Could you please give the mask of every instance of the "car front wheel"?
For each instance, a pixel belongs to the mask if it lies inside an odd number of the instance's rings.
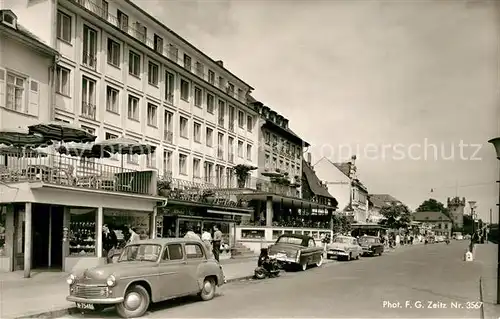
[[[215,295],[216,289],[216,284],[214,279],[212,278],[205,278],[204,282],[203,283],[202,289],[200,293],[200,297],[203,301],[207,301],[213,299]]]
[[[146,312],[149,307],[150,301],[150,297],[148,292],[143,286],[139,285],[132,286],[126,291],[123,302],[116,305],[116,309],[119,315],[123,318],[133,318],[142,316]]]

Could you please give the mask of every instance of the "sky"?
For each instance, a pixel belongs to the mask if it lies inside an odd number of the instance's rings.
[[[367,187],[370,193],[392,195],[414,209],[424,200],[431,197],[446,203],[447,197],[458,196],[477,201],[476,211],[483,220],[489,220],[489,209],[493,209],[493,222],[497,220],[499,162],[488,140],[500,135],[500,105],[498,75],[498,55],[500,28],[500,11],[491,0],[443,1],[311,0],[307,1],[267,0],[133,0],[140,6],[215,60],[224,60],[224,66],[255,88],[254,97],[290,120],[290,127],[310,144],[313,165],[323,156],[337,162],[348,160],[352,154],[357,156],[358,177]]]

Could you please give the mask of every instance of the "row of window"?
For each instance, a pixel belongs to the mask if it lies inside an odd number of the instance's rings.
[[[83,32],[83,56],[82,63],[87,66],[93,69],[97,69],[97,55],[99,39],[98,36],[98,31],[84,23]],[[72,23],[72,17],[58,10],[57,21],[57,37],[61,40],[65,42],[71,43],[73,38]],[[204,65],[199,61],[195,63],[195,68],[192,67],[192,57],[185,53],[181,62],[185,69],[196,74],[204,79],[212,85],[216,86],[215,72],[209,69],[206,78]],[[120,68],[122,59],[121,45],[118,41],[108,38],[107,43],[107,62],[115,67]],[[175,62],[179,63],[178,48],[170,43],[165,51],[163,38],[155,33],[153,43],[153,49],[159,54],[164,55],[164,51],[168,52],[167,57]],[[222,89],[229,95],[238,99],[244,103],[246,99],[244,91],[240,88],[236,89],[234,85],[220,76],[217,78],[217,86]],[[128,68],[129,74],[137,77],[141,77],[141,54],[133,51],[129,50]],[[148,83],[157,87],[159,83],[159,63],[149,62],[148,67]],[[125,32],[129,33],[129,17],[118,9],[117,26]],[[134,36],[144,43],[146,43],[147,36],[147,28],[137,21]],[[109,21],[110,14],[109,14],[107,2],[103,0],[103,4],[98,13]]]
[[[264,130],[264,136],[265,144],[273,147],[279,152],[283,152],[291,156],[295,157],[299,159],[302,157],[302,147],[298,145],[294,145],[287,141],[283,138],[280,138],[276,135],[269,132],[270,131]]]
[[[97,97],[96,93],[97,85],[97,81],[87,76],[82,76],[82,116],[95,120],[96,112],[96,101]],[[226,112],[228,117],[228,126],[229,130],[234,131],[234,125],[236,113],[234,106],[229,105],[226,111],[226,102],[219,100],[217,108],[218,114],[218,118],[217,122],[219,126],[225,127]],[[70,97],[70,88],[71,70],[61,66],[57,66],[57,82],[56,91],[61,94]],[[106,110],[113,113],[120,114],[120,89],[111,85],[106,85]],[[136,96],[132,94],[128,94],[127,101],[127,117],[132,120],[140,121],[140,97]],[[147,124],[154,127],[158,127],[158,111],[159,105],[147,102]],[[245,128],[252,133],[254,123],[252,115],[247,115],[245,120],[245,112],[238,110],[238,126],[243,129]],[[207,112],[213,114],[216,108],[214,95],[208,92],[204,95],[207,107]],[[194,98],[196,106],[201,106],[203,98],[203,91],[199,88],[194,86]],[[175,75],[167,71],[165,77],[169,87],[174,88]],[[186,94],[183,90],[190,91],[190,83],[181,78],[181,95]]]
[[[269,154],[265,154],[265,168],[270,169],[278,169],[282,171],[290,173],[289,174],[289,176],[300,176],[301,174],[301,168],[300,164],[294,164],[293,162],[285,161],[281,159],[278,161],[277,157],[273,157],[271,162],[271,158]]]

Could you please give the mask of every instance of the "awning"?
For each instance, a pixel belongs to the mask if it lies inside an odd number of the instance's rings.
[[[246,213],[231,212],[225,211],[213,210],[209,209],[208,208],[207,213],[218,214],[225,215],[238,216],[242,216],[246,217],[251,215],[251,213],[250,212]]]
[[[193,202],[189,201],[185,201],[174,199],[168,199],[167,206],[171,206],[194,207],[203,207],[209,209],[215,210],[220,211],[218,210],[234,215],[234,213],[243,213],[245,217],[253,212],[253,208],[226,207],[226,206],[213,205],[206,203]]]
[[[337,207],[325,205],[303,199],[273,194],[258,192],[252,193],[242,194],[238,195],[239,198],[250,201],[251,200],[266,201],[268,197],[271,197],[273,202],[281,203],[281,204],[289,206],[306,208],[323,209],[329,210],[327,209],[335,210]]]

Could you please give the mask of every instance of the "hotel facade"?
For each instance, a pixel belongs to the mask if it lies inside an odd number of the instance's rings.
[[[146,230],[152,236],[181,236],[187,228],[208,228],[217,223],[225,234],[227,244],[234,240],[234,228],[240,219],[251,215],[252,208],[234,205],[235,200],[223,199],[218,191],[235,187],[236,181],[232,167],[239,164],[258,166],[258,112],[246,102],[252,87],[225,68],[222,61],[215,61],[138,7],[130,1],[78,0],[5,0],[1,9],[9,9],[26,30],[30,30],[34,39],[55,51],[53,60],[41,64],[26,54],[31,48],[18,49],[9,45],[9,52],[26,76],[22,89],[32,88],[22,103],[28,107],[18,109],[0,105],[2,119],[0,128],[25,127],[32,124],[53,120],[74,124],[97,136],[98,141],[122,136],[157,148],[152,155],[125,155],[122,168],[118,154],[89,164],[78,158],[51,155],[35,166],[36,159],[19,164],[14,175],[11,166],[18,162],[10,160],[0,184],[0,200],[5,228],[0,262],[4,271],[24,269],[27,276],[32,268],[57,268],[67,271],[86,268],[103,262],[102,224],[111,225],[124,236],[128,226],[134,225]],[[210,205],[201,201],[187,191],[212,186]],[[159,195],[159,181],[167,182],[175,193],[183,192],[182,196]],[[30,66],[37,62],[48,77],[36,82],[33,72],[43,72]],[[0,67],[8,74],[15,69],[2,58]],[[35,87],[40,83],[35,114]],[[255,180],[258,171],[250,171]],[[90,170],[94,176],[87,178]],[[59,169],[54,175],[52,169]]]

